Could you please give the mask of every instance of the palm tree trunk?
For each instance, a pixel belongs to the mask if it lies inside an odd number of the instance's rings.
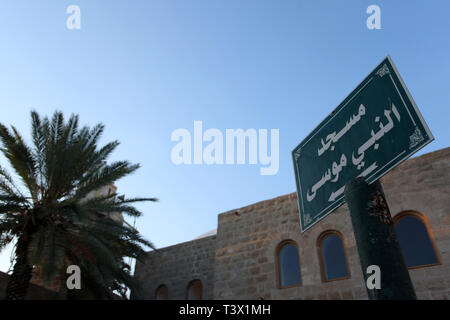
[[[28,264],[27,255],[27,249],[28,243],[22,239],[18,239],[16,250],[15,252],[16,256],[16,261],[13,268],[13,272],[9,279],[6,291],[6,300],[24,300],[27,292],[28,288],[32,275],[32,267]]]

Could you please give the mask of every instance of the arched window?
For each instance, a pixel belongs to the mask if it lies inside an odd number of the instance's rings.
[[[187,291],[187,300],[201,300],[202,298],[202,294],[203,288],[202,284],[200,280],[193,280],[188,284]]]
[[[165,285],[160,285],[156,290],[155,297],[156,295],[156,300],[168,300],[168,287]]]
[[[277,251],[278,259],[278,263],[279,287],[281,288],[290,287],[294,286],[301,285],[301,278],[300,263],[297,245],[294,241],[288,240],[290,241],[285,241],[280,244]]]
[[[396,232],[406,264],[410,268],[414,268],[435,265],[440,263],[436,248],[425,217],[423,215],[416,212],[409,211],[407,212],[403,212],[395,216],[394,221]]]
[[[346,255],[342,239],[342,235],[336,231],[326,231],[319,236],[318,241],[319,259],[321,266],[322,280],[327,281],[345,279],[350,277]]]

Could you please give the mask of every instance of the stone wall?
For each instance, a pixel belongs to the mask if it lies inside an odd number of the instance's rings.
[[[159,256],[154,253],[149,254],[146,266],[138,266],[136,273],[148,290],[146,298],[152,298],[157,285],[164,283],[169,287],[169,299],[184,299],[187,281],[196,278],[201,264],[209,277],[201,278],[206,289],[204,298],[229,299],[367,299],[360,263],[347,205],[344,204],[304,233],[300,231],[299,214],[296,194],[292,193],[281,197],[256,203],[245,207],[220,214],[218,218],[218,228],[216,237],[197,240],[159,250]],[[408,160],[388,173],[381,181],[393,216],[401,212],[412,210],[423,214],[434,239],[441,264],[409,270],[418,299],[450,299],[450,148],[441,150]],[[335,230],[342,234],[349,267],[350,275],[348,279],[325,282],[322,279],[317,242],[320,235],[327,230]],[[280,243],[286,240],[294,240],[299,249],[302,286],[280,289],[278,282],[277,249]],[[210,256],[206,259],[200,258],[199,252],[211,252],[215,247],[215,258]],[[198,262],[198,268],[192,268],[192,264]]]
[[[288,299],[292,298],[305,299],[367,299],[366,290],[362,287],[363,280],[356,246],[349,215],[344,205],[303,234],[301,232],[296,194],[295,193],[265,201],[220,215],[218,228],[216,248],[215,275],[214,298],[219,299]],[[319,236],[322,232],[329,230],[336,230],[344,234],[344,242],[350,269],[351,279],[323,283],[321,277],[318,251],[316,243]],[[280,289],[278,284],[277,257],[277,246],[285,240],[294,240],[299,247],[302,286]]]
[[[61,298],[57,292],[53,291],[32,283],[30,283],[28,288],[27,293],[25,300],[61,300]],[[1,299],[4,299],[6,292],[7,285],[9,280],[9,275],[3,272],[0,272],[0,285]]]
[[[191,280],[201,280],[203,287],[203,299],[213,299],[214,266],[215,246],[216,235],[168,247],[148,253],[144,263],[137,262],[135,269],[136,276],[140,281],[142,289],[134,298],[147,299],[155,299],[156,289],[163,284],[167,286],[169,299],[185,299],[188,285]]]

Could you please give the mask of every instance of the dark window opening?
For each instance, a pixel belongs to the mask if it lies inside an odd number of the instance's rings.
[[[396,232],[407,267],[414,267],[438,264],[439,262],[431,239],[430,238],[428,231],[424,223],[418,218],[411,215],[406,215],[398,220],[396,224]]]
[[[325,280],[333,280],[345,278],[349,278],[349,272],[344,248],[343,243],[341,239],[338,235],[332,233],[327,235],[321,240],[320,245],[320,251],[322,262],[323,273],[325,277]]]
[[[202,284],[200,280],[194,280],[190,282],[187,289],[187,300],[201,300],[202,298],[202,293],[203,289]]]
[[[164,285],[161,285],[157,288],[156,293],[156,300],[168,300],[168,287]]]
[[[300,269],[299,256],[297,248],[294,244],[288,243],[281,248],[279,252],[280,280],[281,287],[288,287],[301,284],[301,278]]]

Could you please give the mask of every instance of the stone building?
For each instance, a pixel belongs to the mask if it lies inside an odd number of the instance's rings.
[[[135,273],[142,285],[142,290],[137,297],[143,299],[339,299],[368,299],[347,205],[342,205],[306,232],[301,234],[296,192],[219,214],[217,233],[204,237],[147,253],[145,263],[137,263]],[[450,147],[405,161],[381,179],[395,224],[397,233],[418,299],[450,299]]]

